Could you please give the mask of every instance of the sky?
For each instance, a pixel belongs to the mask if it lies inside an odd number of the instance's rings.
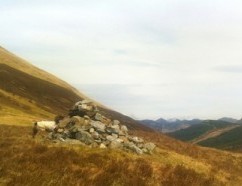
[[[193,0],[101,0],[67,0],[43,0],[39,1],[25,0],[0,0],[0,45],[27,60],[33,64],[61,78],[96,100],[113,109],[137,119],[180,118],[187,118],[215,119],[226,116],[240,119],[242,115],[242,87],[241,83],[242,79],[242,1],[236,0],[205,0],[201,1]]]

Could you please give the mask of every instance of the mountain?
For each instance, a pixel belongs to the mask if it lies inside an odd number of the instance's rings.
[[[139,122],[146,126],[150,127],[156,130],[160,131],[164,133],[174,132],[174,131],[189,127],[190,126],[198,124],[202,122],[203,121],[198,119],[188,120],[184,120],[174,119],[166,120],[162,118],[161,118],[157,120],[139,120]]]
[[[209,147],[217,148],[219,149],[237,151],[242,152],[242,136],[241,138],[242,130],[242,126],[237,126],[239,127],[235,127],[230,130],[226,131],[223,133],[217,136],[206,139],[197,143],[198,144],[202,146]]]
[[[144,140],[154,142],[157,147],[153,154],[145,155],[138,155],[128,152],[111,149],[92,148],[73,144],[54,143],[39,135],[36,139],[32,139],[30,135],[32,128],[32,120],[47,119],[52,119],[57,114],[67,113],[69,108],[77,101],[87,97],[65,82],[50,74],[34,66],[4,49],[0,48],[0,55],[0,162],[0,185],[108,185],[202,185],[242,185],[242,155],[208,148],[202,148],[196,145],[182,142],[155,131],[122,114],[112,110],[102,105],[97,103],[99,108],[104,115],[120,120],[124,124],[128,126],[130,133],[144,138]]]
[[[208,120],[193,126],[187,127],[189,128],[179,130],[168,134],[170,136],[183,141],[187,141],[192,143],[194,144],[198,144],[204,146],[214,147],[215,148],[224,147],[224,149],[235,149],[236,144],[239,149],[242,144],[240,139],[242,135],[238,135],[237,131],[240,131],[240,125],[234,123],[230,123],[225,121],[219,120]]]
[[[217,120],[228,122],[231,123],[238,123],[239,120],[232,118],[226,117],[224,117]]]

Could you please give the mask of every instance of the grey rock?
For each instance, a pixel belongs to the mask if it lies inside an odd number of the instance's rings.
[[[104,132],[105,132],[105,128],[106,128],[105,124],[104,124],[99,121],[95,121],[91,120],[90,124],[92,125],[90,126],[94,126],[92,127],[99,131]]]
[[[116,133],[114,134],[119,134],[119,131],[116,129],[111,127],[107,127],[106,130],[106,132],[109,134],[111,134]]]
[[[135,136],[136,137],[129,137],[129,140],[134,142],[137,143],[143,143],[145,141],[143,139]]]
[[[102,115],[98,113],[97,112],[94,118],[94,119],[98,121],[102,121],[103,119]]]
[[[156,145],[154,143],[148,142],[150,143],[146,143],[144,144],[144,148],[145,148],[149,151],[153,151],[155,149]]]
[[[106,138],[109,142],[110,140],[110,142],[115,140],[116,138],[110,135],[109,134]]]
[[[100,136],[96,131],[91,134],[94,139],[97,140],[101,137]]]
[[[119,134],[120,132],[120,126],[118,125],[114,125],[110,126],[108,130],[112,133]]]
[[[115,140],[120,143],[124,143],[124,140],[119,138]]]
[[[94,140],[97,144],[101,144],[102,142],[102,140],[100,139],[96,139],[98,140]]]
[[[94,141],[94,139],[92,137],[88,132],[84,131],[80,131],[75,134],[75,139],[79,140],[84,143],[88,145],[92,144]]]
[[[129,143],[124,143],[124,147],[138,154],[143,154],[143,151],[133,143],[131,142],[127,142]]]
[[[118,135],[114,133],[112,135],[116,140],[118,137]]]

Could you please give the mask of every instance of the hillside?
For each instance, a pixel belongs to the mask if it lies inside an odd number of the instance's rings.
[[[18,124],[27,125],[31,124],[33,120],[52,119],[58,114],[67,114],[69,109],[71,108],[74,103],[88,97],[79,92],[67,83],[48,73],[34,66],[22,59],[4,49],[5,48],[0,47],[0,115],[2,124]],[[103,115],[116,118],[125,123],[131,129],[144,130],[151,131],[150,128],[140,125],[132,119],[117,112],[111,110],[96,102],[100,109]]]
[[[241,151],[242,142],[241,139],[241,125],[227,122],[219,120],[209,120],[200,124],[184,129],[170,133],[168,135],[175,138],[183,141],[187,141],[191,143],[196,144],[203,146],[216,148],[221,149],[237,151]]]
[[[232,124],[227,122],[214,120],[209,120],[205,121],[200,124],[189,127],[188,128],[179,130],[168,134],[170,136],[183,141],[191,141],[196,139],[201,136],[205,134],[213,131],[219,129],[228,127],[232,125]]]
[[[132,119],[117,112],[99,105],[102,114],[112,118],[118,119],[130,129],[130,133],[144,138],[144,139],[155,143],[157,147],[153,154],[139,155],[118,150],[93,148],[77,145],[68,145],[51,142],[45,138],[46,133],[41,133],[36,139],[32,139],[31,134],[31,122],[35,119],[52,119],[57,114],[62,113],[66,113],[73,103],[86,97],[66,83],[51,75],[33,66],[3,49],[0,49],[0,60],[0,185],[167,185],[242,185],[242,155],[205,148],[175,140],[138,123]]]
[[[242,152],[242,136],[241,138],[242,130],[242,125],[231,130],[225,132],[215,137],[211,138],[198,142],[199,145],[208,147],[212,147],[220,149],[229,150],[234,150]]]
[[[116,150],[110,150],[73,145],[62,145],[54,144],[49,141],[45,140],[40,136],[33,141],[30,134],[31,130],[29,127],[9,126],[0,125],[0,166],[0,185],[98,185],[158,185],[170,186],[177,185],[225,185],[238,186],[242,184],[242,177],[241,173],[242,169],[242,155],[204,148],[200,148],[196,146],[187,144],[159,135],[154,135],[160,148],[157,148],[155,152],[151,155],[144,155],[140,156],[135,154]]]

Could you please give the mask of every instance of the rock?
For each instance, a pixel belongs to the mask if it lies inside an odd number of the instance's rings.
[[[133,143],[131,142],[127,142],[129,143],[124,143],[124,147],[138,154],[143,154],[143,151],[139,148]]]
[[[115,140],[120,143],[124,143],[124,140],[123,140],[119,138]]]
[[[92,133],[92,137],[96,140],[97,140],[101,137],[100,136],[96,131]]]
[[[93,126],[96,130],[103,132],[105,132],[105,128],[106,128],[105,124],[104,124],[99,121],[94,121],[92,119],[90,123],[92,127]]]
[[[69,117],[64,118],[59,120],[59,125],[53,132],[49,134],[49,139],[58,143],[76,144],[80,144],[89,145],[89,147],[94,148],[96,147],[103,148],[119,149],[128,150],[138,154],[151,153],[155,148],[155,144],[151,143],[144,143],[144,139],[137,137],[133,137],[128,135],[128,130],[127,126],[119,124],[121,122],[117,120],[113,120],[104,116],[100,113],[98,113],[98,107],[88,100],[83,100],[76,103],[69,113]]]
[[[138,143],[137,146],[138,147],[141,149],[144,148],[144,144],[142,143]]]
[[[79,122],[83,122],[84,120],[84,118],[79,116],[74,116],[70,118],[71,122],[78,123]]]
[[[126,143],[130,141],[126,138],[127,137],[122,136],[119,136],[119,139]]]
[[[124,125],[120,125],[122,126],[120,128],[122,132],[127,133],[128,132],[128,128]]]
[[[118,135],[114,133],[112,135],[116,140],[118,137]]]
[[[153,151],[155,149],[156,145],[154,143],[148,142],[150,143],[146,143],[144,144],[144,148],[145,148],[149,151]]]
[[[109,141],[114,141],[116,138],[110,135],[109,135],[105,138]]]
[[[79,140],[84,143],[88,145],[92,144],[94,141],[94,139],[92,137],[88,132],[84,131],[80,131],[75,134],[75,139]]]
[[[113,120],[113,125],[119,125],[120,123],[121,122],[117,120]]]
[[[149,153],[149,151],[145,148],[142,149],[143,153]]]
[[[91,133],[93,133],[95,131],[94,128],[90,128],[89,131]]]
[[[97,144],[101,144],[102,142],[102,140],[100,139],[96,139],[98,140],[94,140]]]
[[[120,133],[120,129],[119,125],[113,125],[111,126],[106,128],[106,130],[109,134],[116,133],[114,134],[119,134]]]
[[[107,127],[106,130],[107,133],[111,135],[111,134],[116,133],[114,134],[119,134],[117,130],[116,129],[111,127]]]
[[[143,143],[145,141],[141,138],[139,138],[135,136],[136,137],[129,137],[129,140],[134,142],[137,143]]]
[[[127,134],[128,133],[124,133],[124,132],[120,130],[118,134],[120,136],[126,136]]]
[[[101,114],[97,113],[96,114],[94,118],[95,120],[100,121],[102,122],[103,118]]]
[[[58,127],[57,132],[60,133],[64,132],[64,129],[63,128],[59,128]]]
[[[101,143],[99,146],[99,148],[103,149],[107,148],[105,144]]]
[[[115,141],[111,141],[110,145],[109,143],[109,148],[113,149],[117,149],[122,147],[122,144],[117,140],[113,140]]]

